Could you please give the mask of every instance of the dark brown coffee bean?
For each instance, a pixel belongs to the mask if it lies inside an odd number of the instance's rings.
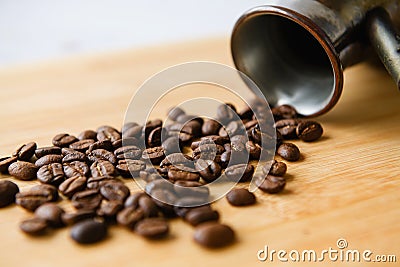
[[[42,166],[38,171],[37,174],[37,179],[41,182],[45,184],[50,184],[56,186],[60,185],[65,179],[65,177],[63,169],[63,165],[59,163],[53,163],[51,164]]]
[[[150,159],[151,163],[156,165],[160,164],[163,159],[165,158],[164,149],[160,146],[158,147],[156,147],[145,149],[142,154],[142,159],[146,161]]]
[[[146,137],[148,137],[149,133],[155,129],[159,127],[163,127],[162,126],[163,121],[159,119],[153,119],[155,120],[150,120],[146,122],[145,129]]]
[[[69,163],[64,163],[63,166],[64,173],[67,178],[70,178],[76,176],[88,176],[90,170],[88,166],[85,162],[78,161],[74,161]]]
[[[86,185],[88,189],[98,189],[104,184],[108,182],[119,182],[123,183],[120,180],[115,178],[111,176],[101,176],[97,177],[90,177],[87,181],[87,185]]]
[[[159,218],[148,218],[138,222],[135,227],[135,232],[142,236],[146,238],[153,239],[157,239],[165,237],[168,234],[169,230],[169,226],[167,221],[163,219]]]
[[[56,146],[52,146],[48,147],[44,147],[38,148],[35,150],[35,155],[38,159],[46,155],[54,154],[59,155],[61,154],[61,148]]]
[[[132,159],[137,160],[141,158],[142,152],[140,148],[136,146],[124,146],[120,148],[119,148],[114,151],[114,153],[118,160],[125,159]]]
[[[100,188],[100,194],[106,199],[110,201],[119,201],[117,202],[123,203],[125,200],[130,194],[130,192],[129,188],[122,183],[109,181],[111,182],[104,183]]]
[[[187,181],[179,180],[174,183],[174,191],[178,198],[189,197],[201,198],[207,200],[210,194],[209,188],[203,185],[202,183],[194,181]]]
[[[171,166],[184,165],[190,167],[194,166],[193,165],[193,158],[188,155],[187,155],[180,153],[172,153],[174,154],[170,154],[165,157],[160,164],[160,167]]]
[[[180,180],[191,181],[199,181],[200,177],[199,173],[186,171],[184,170],[170,168],[168,171],[168,176],[169,180],[174,181]]]
[[[124,207],[131,207],[135,209],[138,207],[139,199],[143,196],[147,196],[145,192],[139,191],[141,192],[135,192],[130,195],[125,201],[124,203]]]
[[[82,132],[76,137],[80,140],[90,140],[90,139],[95,141],[96,139],[97,141],[97,132],[96,132],[92,130],[86,130]]]
[[[300,151],[296,145],[292,143],[284,143],[280,145],[277,151],[277,154],[283,158],[289,161],[296,161],[300,159]]]
[[[63,222],[61,217],[64,212],[62,208],[57,205],[53,203],[47,203],[42,205],[35,210],[35,217],[38,218],[45,220],[48,224],[49,225],[55,227],[59,227],[63,226]]]
[[[179,199],[175,202],[175,207],[190,208],[195,208],[200,206],[204,206],[204,205],[209,202],[206,201],[207,199],[203,197],[191,196],[186,196],[188,197],[183,197]]]
[[[296,119],[284,119],[276,122],[274,126],[280,133],[285,140],[297,139],[296,129],[298,124],[299,124],[300,120]]]
[[[167,113],[168,118],[173,121],[176,121],[177,119],[180,115],[184,115],[185,113],[186,112],[182,109],[178,107],[173,107],[169,109]]]
[[[238,113],[239,116],[241,120],[251,120],[253,115],[253,113],[252,109],[248,106],[247,106],[239,112]]]
[[[288,105],[280,105],[282,106],[275,107],[271,109],[272,112],[276,121],[282,119],[292,119],[297,117],[297,113],[296,109],[292,106]]]
[[[99,193],[97,189],[91,189],[87,190],[75,193],[72,198],[72,205],[77,209],[93,210],[98,208],[102,200],[102,195]]]
[[[130,128],[134,127],[139,126],[139,124],[135,122],[128,122],[124,123],[124,124],[121,129],[121,133],[122,133],[129,129]]]
[[[78,175],[78,176],[71,177],[69,178],[59,185],[59,191],[65,196],[69,198],[70,198],[75,194],[85,189],[86,187],[86,177]]]
[[[318,139],[322,136],[323,132],[323,130],[322,125],[315,121],[302,121],[297,127],[297,129],[296,129],[298,137],[302,140],[306,142],[310,142],[314,141]]]
[[[34,186],[27,191],[16,194],[16,204],[30,211],[33,211],[43,204],[50,202],[54,202],[58,200],[58,194],[57,190],[54,186],[43,184]]]
[[[154,147],[161,146],[162,132],[163,131],[162,127],[158,127],[156,128],[150,132],[147,139],[147,143],[149,147]]]
[[[127,160],[122,160],[118,161],[118,165],[116,167],[117,170],[122,177],[126,178],[139,176],[140,171],[143,171],[146,167],[146,163],[143,161],[139,160],[135,160],[125,159]]]
[[[251,180],[252,176],[254,172],[254,168],[255,167],[250,164],[239,164],[235,165],[232,165],[225,169],[225,173],[226,177],[230,180],[236,181],[243,182]]]
[[[37,144],[34,142],[29,142],[31,143],[24,144],[17,148],[15,152],[13,152],[12,156],[15,157],[16,157],[20,160],[25,161],[29,161],[32,157],[34,154],[37,147]]]
[[[93,162],[98,161],[108,161],[115,165],[117,163],[117,159],[115,155],[111,152],[104,149],[96,149],[87,154],[87,158],[91,161]]]
[[[219,129],[221,128],[221,124],[217,121],[212,119],[209,119],[204,122],[202,126],[202,134],[205,135],[218,135]]]
[[[76,212],[72,213],[63,213],[62,216],[62,222],[66,225],[73,225],[78,222],[88,219],[93,218],[96,216],[96,212],[92,210],[77,210]]]
[[[109,141],[113,142],[122,138],[122,137],[118,130],[110,126],[102,126],[97,129],[97,140],[102,141],[107,140],[111,140]]]
[[[106,225],[102,222],[97,221],[92,219],[89,219],[82,221],[75,224],[71,229],[71,238],[77,242],[83,244],[89,244],[98,242],[104,239],[107,235],[107,229]]]
[[[270,174],[274,176],[284,176],[287,170],[287,165],[283,162],[279,162],[275,160],[273,160],[271,165],[269,168],[269,164],[265,165],[262,170],[265,175],[268,174]]]
[[[265,192],[272,194],[281,192],[284,188],[286,184],[286,179],[282,177],[277,176],[267,175],[262,183],[259,184],[259,189]]]
[[[115,219],[119,211],[120,211],[123,209],[123,205],[121,202],[117,201],[105,201],[103,200],[101,204],[99,209],[97,211],[97,215],[103,217],[112,218],[110,219]]]
[[[46,221],[46,220],[39,218],[30,218],[32,219],[28,219],[21,222],[19,228],[25,233],[31,235],[40,235],[44,234],[46,230],[48,225]]]
[[[68,147],[64,147],[66,148],[62,148],[61,151],[61,155],[64,156],[71,154],[78,153],[82,153]]]
[[[162,146],[164,149],[166,154],[180,153],[181,151],[181,146],[179,140],[179,138],[173,136],[164,140],[163,144],[162,142]]]
[[[228,103],[220,105],[217,109],[217,117],[219,121],[224,124],[235,119],[237,115],[236,113],[236,109],[234,105],[229,103]]]
[[[223,146],[215,144],[203,144],[194,149],[193,152],[193,157],[196,158],[201,158],[205,159],[200,155],[203,154],[209,154],[216,156],[214,155],[222,154],[225,150]]]
[[[243,188],[236,188],[227,193],[226,198],[229,203],[234,206],[246,206],[255,204],[256,200],[256,198],[254,194]]]
[[[208,160],[198,159],[195,164],[196,169],[204,180],[209,183],[214,181],[218,178],[220,177],[222,169],[221,166],[212,160]]]
[[[176,215],[174,209],[174,204],[177,200],[177,198],[174,192],[165,190],[153,190],[151,195],[152,199],[156,205],[157,205],[159,210],[162,212],[165,217],[175,217]]]
[[[123,139],[130,138],[140,138],[143,132],[143,127],[139,125],[136,124],[136,125],[130,127],[125,128],[125,126],[123,127],[122,136]]]
[[[219,219],[219,214],[217,211],[207,208],[199,207],[191,209],[187,214],[186,213],[185,220],[193,226],[196,226],[202,223],[210,221],[218,221]]]
[[[36,178],[36,173],[38,168],[33,163],[21,161],[17,161],[9,165],[8,170],[9,174],[20,180],[32,180]]]
[[[85,139],[73,143],[69,145],[69,148],[73,149],[80,152],[86,152],[89,148],[95,141],[92,139]]]
[[[17,157],[3,157],[5,158],[0,158],[0,173],[7,174],[8,172],[8,167],[13,163],[17,161]]]
[[[67,147],[71,144],[79,140],[74,136],[64,133],[63,133],[55,136],[52,141],[53,145],[59,147]]]
[[[144,218],[144,213],[142,209],[137,209],[133,207],[125,207],[124,209],[117,214],[117,220],[118,224],[125,226],[131,229],[133,229],[136,224],[141,220]]]
[[[186,123],[185,123],[181,130],[181,132],[189,134],[195,137],[201,136],[202,132],[202,125],[199,121],[195,120],[192,120]]]
[[[93,177],[106,176],[113,176],[115,172],[115,168],[113,164],[108,161],[95,161],[90,167],[91,173]]]
[[[257,144],[252,141],[247,141],[245,145],[246,149],[249,154],[251,159],[256,159],[256,160],[260,158],[261,150],[262,150],[261,146]]]
[[[214,222],[207,222],[196,227],[194,235],[194,240],[199,244],[206,247],[212,248],[216,248],[223,247],[229,245],[234,242],[235,238],[235,234],[233,230],[228,225],[221,224]]]
[[[112,140],[106,139],[105,140],[99,141],[96,142],[89,146],[88,151],[87,149],[86,153],[89,153],[97,149],[104,149],[108,151],[113,151],[113,145],[111,141]]]
[[[63,158],[63,156],[62,155],[50,154],[42,157],[37,160],[36,159],[35,165],[37,168],[54,163],[61,163]]]
[[[251,129],[257,125],[258,123],[258,121],[256,120],[251,120],[247,122],[244,124],[244,125],[246,129],[247,130]]]
[[[155,203],[152,198],[146,195],[142,196],[138,199],[138,208],[142,209],[145,217],[157,217],[159,213],[159,211],[156,204]],[[153,191],[155,191],[154,189]]]
[[[16,194],[19,193],[19,187],[14,183],[10,181],[6,180],[1,180],[0,183],[0,208],[8,206],[14,203]]]
[[[226,127],[222,127],[219,131],[219,135],[223,137],[231,137],[235,135],[239,135],[244,133],[245,131],[245,129],[243,123],[240,121],[231,121]]]

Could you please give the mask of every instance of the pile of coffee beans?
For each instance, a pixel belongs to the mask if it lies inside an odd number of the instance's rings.
[[[21,222],[20,229],[29,235],[41,235],[62,227],[71,226],[71,238],[81,244],[96,243],[107,237],[107,229],[110,224],[118,224],[147,239],[159,239],[167,237],[170,231],[169,220],[178,216],[194,228],[194,240],[200,245],[211,248],[226,246],[235,241],[235,233],[231,227],[220,222],[220,213],[209,204],[210,192],[206,185],[214,181],[223,174],[227,179],[243,183],[252,180],[255,169],[253,161],[257,162],[263,149],[262,138],[271,138],[268,133],[262,132],[258,121],[250,108],[238,112],[233,104],[222,104],[217,111],[217,120],[203,118],[188,114],[177,106],[169,110],[168,119],[174,123],[166,125],[158,119],[148,121],[144,126],[133,122],[127,123],[119,130],[110,126],[102,126],[94,130],[86,130],[76,136],[65,133],[57,134],[52,141],[52,146],[38,148],[35,142],[20,145],[9,157],[0,158],[0,173],[9,174],[22,181],[38,180],[38,184],[21,193],[16,183],[6,180],[0,181],[0,207],[5,207],[14,203],[32,213],[32,217]],[[324,131],[318,122],[300,119],[295,109],[287,105],[272,108],[276,132],[276,154],[288,161],[298,161],[302,156],[297,146],[283,140],[300,139],[308,143],[319,139]],[[287,167],[284,162],[275,160],[264,167],[259,190],[272,194],[278,193],[285,188]],[[234,206],[247,206],[256,203],[256,196],[244,188],[236,188],[226,195],[227,202]],[[145,192],[132,192],[125,184],[124,179],[138,177],[146,181]],[[57,202],[63,199],[68,200],[74,211],[66,213]]]

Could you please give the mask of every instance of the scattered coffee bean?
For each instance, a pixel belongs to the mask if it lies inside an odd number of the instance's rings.
[[[121,135],[118,130],[110,126],[102,126],[97,129],[97,140],[102,141],[106,140],[110,140],[112,142],[121,139]]]
[[[83,244],[89,244],[98,242],[104,239],[107,235],[107,229],[106,225],[102,222],[97,221],[92,219],[89,219],[82,221],[75,224],[71,229],[71,238],[77,242]]]
[[[116,168],[123,178],[124,177],[135,177],[139,176],[140,171],[143,171],[146,167],[146,163],[143,161],[139,160],[135,160],[125,159],[127,160],[122,160],[118,161],[118,166],[117,164]]]
[[[135,228],[135,232],[144,237],[151,239],[157,239],[165,237],[168,233],[169,231],[169,227],[168,222],[163,219],[159,218],[148,218],[140,221],[136,224]]]
[[[256,202],[256,198],[254,194],[250,192],[246,189],[240,188],[236,188],[238,189],[234,189],[227,193],[226,198],[229,203],[234,206],[245,206],[252,205]]]
[[[111,176],[100,176],[96,177],[90,177],[87,181],[86,185],[88,189],[98,189],[104,184],[108,182],[121,182],[120,180],[115,178]]]
[[[93,177],[106,176],[113,176],[115,172],[115,168],[112,163],[111,163],[108,161],[95,161],[90,167],[91,173]]]
[[[221,125],[218,121],[211,119],[207,120],[206,120],[202,126],[202,134],[205,135],[218,135],[219,131],[220,127],[221,129]]]
[[[39,218],[34,218],[28,219],[21,222],[19,228],[25,233],[31,235],[40,235],[44,234],[48,226],[46,220]]]
[[[155,147],[146,149],[143,151],[142,158],[144,160],[150,160],[152,164],[159,165],[161,162],[165,157],[164,150],[164,148],[160,146],[159,147]]]
[[[287,160],[290,161],[298,161],[300,158],[300,151],[296,145],[292,143],[282,143],[284,144],[280,145],[277,151],[277,154],[281,156],[282,158]]]
[[[271,165],[269,169],[269,164],[263,167],[263,169],[262,169],[264,174],[270,174],[274,176],[284,176],[287,170],[287,165],[283,162],[279,162],[275,160],[273,160]]]
[[[87,190],[75,193],[72,198],[72,205],[77,209],[93,210],[99,207],[100,204],[102,200],[102,196],[99,193],[97,189],[89,189]]]
[[[85,189],[86,185],[86,177],[78,175],[78,176],[71,177],[66,180],[59,185],[59,191],[65,196],[69,198],[70,198],[75,194]]]
[[[65,213],[63,209],[57,205],[53,203],[47,203],[42,205],[35,210],[35,217],[38,218],[42,219],[46,221],[48,225],[55,227],[59,227],[63,226],[62,218],[62,214]]]
[[[65,177],[63,169],[63,165],[59,163],[50,163],[52,164],[42,166],[38,171],[37,174],[37,179],[41,182],[45,184],[50,184],[56,186],[60,185],[65,179]]]
[[[113,164],[115,164],[117,163],[117,159],[115,155],[111,152],[104,149],[96,149],[87,154],[87,158],[92,162],[99,161],[108,161]]]
[[[36,178],[36,173],[38,168],[33,163],[22,161],[18,161],[9,165],[8,170],[9,174],[20,180],[32,180]]]
[[[17,157],[3,157],[5,158],[0,158],[0,173],[6,174],[8,173],[8,169],[11,164],[17,161]]]
[[[321,137],[323,133],[323,130],[322,125],[315,121],[302,121],[302,122],[298,124],[296,131],[299,138],[304,141],[309,142],[315,141]]]
[[[232,120],[233,120],[238,116],[236,113],[236,109],[234,105],[229,103],[228,103],[220,105],[217,109],[217,117],[219,121],[223,124],[225,124]]]
[[[63,133],[55,136],[52,141],[53,145],[59,147],[67,147],[71,144],[79,140],[74,136],[67,134]]]
[[[298,137],[296,133],[296,129],[298,124],[299,124],[300,120],[296,119],[284,119],[276,122],[274,126],[280,133],[284,139],[288,140],[292,139],[296,139]]]
[[[180,180],[191,181],[199,181],[200,177],[200,174],[196,172],[191,172],[179,169],[175,169],[171,168],[168,171],[168,176],[169,180],[174,181]]]
[[[144,218],[144,212],[142,209],[138,209],[133,207],[126,207],[121,211],[119,212],[117,216],[117,220],[118,224],[125,226],[131,229],[133,229],[136,224],[141,220]]]
[[[211,209],[207,206],[203,207],[199,207],[191,209],[185,216],[185,220],[193,226],[196,226],[202,223],[210,221],[218,221],[219,219],[219,213],[216,211]]]
[[[89,140],[87,139],[94,140],[94,142],[97,138],[96,135],[97,137],[97,132],[96,132],[92,130],[86,130],[82,132],[76,137],[80,140]]]
[[[208,160],[198,159],[195,164],[196,169],[204,180],[209,183],[214,181],[218,178],[220,177],[222,170],[221,166],[219,164],[212,160]]]
[[[54,186],[43,184],[34,186],[27,191],[18,193],[16,195],[16,204],[30,211],[34,211],[40,206],[46,203],[50,202],[54,202],[58,200],[58,194],[57,190]]]
[[[16,194],[19,193],[19,187],[14,183],[10,181],[6,180],[1,180],[0,183],[0,208],[8,206],[14,203]]]
[[[264,180],[264,181],[259,184],[259,189],[267,193],[273,194],[278,193],[283,190],[286,184],[286,179],[282,177],[270,175],[267,175]]]
[[[110,201],[117,201],[121,203],[123,203],[128,196],[130,195],[130,191],[129,188],[122,183],[109,181],[111,182],[104,183],[100,188],[100,194],[106,199]]]
[[[50,154],[42,157],[37,160],[36,159],[35,165],[37,168],[54,163],[61,163],[63,158],[63,156],[61,155]]]
[[[72,161],[74,162],[65,163],[63,164],[63,168],[65,176],[68,178],[70,178],[76,176],[88,176],[90,170],[88,166],[85,162],[77,161]]]
[[[194,240],[199,244],[206,247],[213,248],[223,247],[229,245],[234,242],[235,238],[234,231],[230,227],[226,225],[213,222],[207,222],[200,225],[196,227],[194,235]]]
[[[35,142],[32,142],[22,145],[16,149],[16,151],[12,153],[12,156],[17,158],[22,161],[29,161],[32,157],[34,154],[37,147],[37,145]]]
[[[87,149],[86,153],[89,153],[93,151],[93,150],[100,149],[104,149],[108,151],[113,151],[113,145],[111,141],[112,140],[106,139],[105,140],[99,141],[96,142],[89,146],[88,151]]]
[[[89,148],[95,141],[92,139],[85,139],[78,141],[69,145],[69,148],[73,149],[80,152],[86,152]]]
[[[62,222],[66,225],[72,225],[76,224],[76,223],[84,220],[93,218],[96,216],[96,212],[92,210],[77,210],[76,212],[72,213],[63,213],[61,217],[62,217]]]
[[[115,219],[119,211],[122,210],[123,206],[123,205],[121,202],[117,201],[107,201],[103,200],[101,204],[99,209],[97,211],[97,215],[103,217],[105,217],[109,219]]]
[[[169,109],[167,113],[168,118],[172,120],[172,121],[176,121],[177,119],[180,115],[184,115],[185,113],[185,111],[178,107],[173,107]]]
[[[120,148],[119,148],[114,151],[114,153],[118,160],[127,159],[132,159],[137,160],[141,158],[142,152],[140,148],[135,146],[124,146]]]
[[[251,179],[254,172],[254,166],[250,164],[236,164],[238,165],[233,165],[226,168],[225,170],[225,174],[226,176],[229,180],[243,182],[248,181]]]
[[[44,147],[38,148],[35,150],[35,155],[38,159],[46,155],[54,154],[57,155],[61,155],[61,148],[56,146],[52,146],[48,147]]]

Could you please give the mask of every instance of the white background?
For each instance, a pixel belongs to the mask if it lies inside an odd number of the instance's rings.
[[[246,10],[259,5],[266,4],[266,0],[158,0],[46,0],[0,0],[0,68],[18,64],[34,63],[38,61],[61,58],[72,55],[111,51],[187,40],[195,40],[200,38],[218,36],[229,36],[235,22]]]

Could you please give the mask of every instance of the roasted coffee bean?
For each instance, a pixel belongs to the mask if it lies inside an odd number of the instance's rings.
[[[156,204],[155,203],[152,198],[146,195],[142,196],[138,199],[138,208],[142,209],[145,217],[156,217],[159,215],[159,211]]]
[[[163,124],[162,120],[158,119],[153,119],[155,120],[150,120],[146,122],[145,129],[145,133],[146,139],[150,133],[150,132],[159,127],[162,127],[162,122]]]
[[[50,184],[56,186],[60,185],[65,179],[65,177],[63,169],[63,165],[59,163],[50,163],[52,164],[42,166],[38,171],[37,174],[37,179],[41,182],[45,184]]]
[[[17,157],[3,157],[5,158],[0,158],[0,173],[8,174],[8,169],[11,164],[17,161]]]
[[[231,157],[231,151],[227,151],[223,153],[222,153],[220,157],[220,165],[224,168],[226,168],[228,165],[230,161]]]
[[[70,178],[76,176],[88,176],[90,170],[88,166],[85,162],[78,161],[74,161],[69,163],[64,163],[63,166],[64,173],[67,178]]]
[[[72,213],[63,213],[62,216],[62,222],[66,225],[73,225],[77,223],[78,222],[88,219],[93,218],[96,216],[96,212],[92,210],[77,210],[76,212]]]
[[[70,198],[75,194],[85,189],[86,187],[86,177],[79,175],[77,176],[71,177],[66,180],[59,185],[59,191],[65,196],[69,198]]]
[[[38,168],[33,163],[21,161],[17,161],[9,165],[8,170],[9,174],[20,180],[32,180],[36,178],[36,173]]]
[[[116,168],[121,176],[126,178],[131,177],[135,177],[139,176],[140,171],[143,171],[146,167],[146,163],[143,161],[139,160],[135,160],[125,159],[127,160],[122,160],[118,161],[118,166],[117,164]]]
[[[280,133],[284,139],[288,140],[293,139],[297,139],[296,129],[298,124],[299,124],[300,120],[296,119],[284,119],[276,122],[274,126]]]
[[[296,131],[299,138],[304,141],[309,142],[315,141],[321,137],[323,133],[323,130],[322,125],[315,121],[302,121],[297,127]]]
[[[194,166],[193,165],[193,158],[188,155],[187,155],[180,153],[172,153],[174,154],[170,154],[165,157],[160,164],[160,167],[171,166],[184,165],[190,167]]]
[[[100,149],[104,149],[108,151],[113,151],[114,148],[113,147],[111,140],[107,139],[104,139],[106,140],[98,141],[89,146],[88,151],[87,149],[86,153],[89,153],[95,150]]]
[[[64,156],[69,155],[67,154],[82,153],[68,147],[64,147],[66,148],[62,148],[61,151],[61,155]]]
[[[235,135],[239,135],[244,133],[245,131],[245,129],[243,123],[240,121],[231,121],[226,127],[222,127],[219,131],[219,135],[223,137],[231,137]]]
[[[124,124],[121,129],[121,133],[122,133],[129,129],[133,127],[139,126],[139,124],[135,122],[128,122],[124,123]]]
[[[272,112],[276,121],[280,120],[281,119],[292,119],[297,117],[297,112],[295,108],[289,105],[280,105],[282,106],[275,107],[271,109]]]
[[[36,160],[35,164],[37,168],[54,163],[61,163],[63,158],[63,156],[62,155],[50,154],[42,157],[37,160]]]
[[[14,183],[10,181],[6,180],[1,180],[0,183],[0,208],[8,206],[14,203],[16,194],[19,193],[19,187]]]
[[[175,137],[168,137],[168,138],[163,141],[165,142],[162,142],[162,146],[164,149],[166,154],[180,153],[181,151],[181,146],[179,140],[179,138]]]
[[[106,140],[110,140],[112,142],[121,139],[121,135],[118,130],[110,126],[102,126],[97,129],[97,140],[102,141]]]
[[[35,210],[35,217],[38,218],[45,220],[48,224],[49,225],[55,227],[60,227],[64,225],[62,219],[62,214],[64,214],[65,213],[63,209],[57,205],[53,203],[47,203],[42,205]]]
[[[158,173],[149,173],[145,171],[140,171],[139,176],[142,179],[147,183],[149,183],[153,181],[158,179],[162,179],[162,175],[161,177]]]
[[[121,202],[117,201],[105,201],[103,200],[101,204],[99,209],[97,211],[97,215],[104,217],[110,218],[114,218],[113,219],[117,216],[117,213],[123,209],[123,205]]]
[[[136,224],[135,228],[135,232],[142,236],[146,238],[153,239],[157,239],[165,237],[168,233],[169,231],[169,227],[168,222],[163,219],[159,218],[148,218],[140,221]]]
[[[162,131],[163,131],[162,127],[158,127],[154,129],[149,133],[147,140],[147,143],[149,147],[154,147],[161,146],[162,135]]]
[[[118,223],[119,224],[128,227],[128,228],[133,229],[136,224],[141,220],[144,218],[144,212],[142,209],[138,209],[133,207],[125,207],[123,210],[118,213],[116,218]]]
[[[286,184],[286,179],[282,177],[277,176],[267,175],[264,180],[258,185],[259,189],[263,191],[271,194],[278,193],[283,190]]]
[[[80,140],[95,140],[93,141],[97,140],[97,132],[96,132],[92,130],[86,130],[82,132],[76,137]]]
[[[185,113],[186,112],[182,109],[178,107],[173,107],[169,109],[167,113],[168,118],[173,121],[176,121],[177,119],[180,115],[184,115]]]
[[[185,216],[185,220],[193,226],[196,226],[202,223],[209,221],[218,221],[219,219],[219,214],[217,211],[207,208],[202,207],[198,207],[190,210]]]
[[[104,149],[96,149],[87,154],[87,158],[91,161],[93,162],[98,161],[108,161],[112,163],[112,164],[116,164],[117,163],[117,159],[115,155],[111,152]]]
[[[174,204],[177,200],[177,198],[174,192],[169,191],[165,190],[154,190],[151,196],[154,202],[158,207],[165,217],[175,217],[176,215],[174,209]]]
[[[230,227],[226,225],[213,222],[207,222],[196,227],[194,235],[194,240],[199,244],[206,247],[212,248],[216,248],[223,247],[229,245],[234,242],[235,238],[234,231]]]
[[[239,116],[241,120],[251,120],[253,115],[253,113],[252,109],[248,106],[247,106],[239,112],[238,113]]]
[[[133,146],[140,147],[138,148],[144,147],[144,142],[139,138],[131,137],[128,137],[115,141],[112,143],[114,150],[118,149],[124,146]]]
[[[92,219],[89,219],[82,221],[75,224],[71,229],[71,238],[77,242],[83,244],[89,244],[98,242],[104,239],[107,235],[107,229],[106,225],[102,222],[97,221]]]
[[[172,169],[172,168],[168,170],[168,176],[169,180],[174,181],[180,180],[191,181],[199,181],[200,177],[199,173],[195,172],[191,172],[183,170],[177,169]]]
[[[17,158],[22,161],[29,161],[32,157],[34,154],[37,147],[37,144],[34,142],[29,142],[31,143],[24,144],[17,148],[15,152],[13,152],[12,156]]]
[[[173,184],[167,180],[163,179],[158,179],[146,184],[145,188],[145,192],[151,195],[151,192],[156,189],[162,189],[172,191],[173,189]]]
[[[189,197],[202,198],[207,200],[210,194],[209,188],[205,186],[201,183],[196,181],[187,181],[179,180],[174,183],[174,191],[178,198]]]
[[[142,192],[136,192],[134,193],[133,193],[126,199],[124,203],[124,207],[132,207],[136,209],[138,206],[139,199],[143,196],[147,196],[146,193]]]
[[[32,235],[40,235],[44,234],[48,226],[46,220],[39,218],[34,218],[36,217],[29,219],[28,219],[21,222],[19,226],[20,230],[27,234]]]
[[[266,149],[271,148],[273,148],[272,144],[276,144],[274,143],[277,142],[276,138],[274,138],[274,135],[277,136],[279,132],[276,132],[275,129],[273,135],[271,132],[270,134],[262,132],[258,126],[255,127],[251,129],[251,137],[254,142],[258,144],[262,147]]]
[[[119,148],[114,151],[114,153],[118,160],[125,159],[134,159],[136,160],[141,158],[142,152],[140,148],[136,146],[124,146],[120,148]]]
[[[221,129],[221,125],[218,121],[211,119],[209,119],[204,122],[202,126],[202,134],[205,135],[218,135],[219,131],[220,127]]]
[[[261,150],[262,150],[261,146],[257,144],[252,141],[247,141],[245,145],[246,149],[249,154],[251,159],[256,159],[256,160],[260,158]]]
[[[100,194],[106,199],[110,201],[117,201],[121,203],[123,203],[128,196],[130,195],[130,191],[129,188],[122,183],[109,181],[109,182],[104,183],[100,188]]]
[[[49,147],[45,147],[37,148],[35,151],[35,155],[38,159],[46,155],[54,154],[56,155],[60,155],[61,153],[61,148],[56,146],[51,146]]]
[[[236,188],[227,193],[226,198],[229,203],[234,206],[246,206],[255,204],[256,200],[256,198],[254,194],[243,188]]]
[[[296,161],[300,159],[300,152],[298,148],[295,144],[291,143],[284,143],[280,145],[277,151],[277,154],[283,158],[289,161]]]
[[[67,147],[71,144],[79,140],[74,136],[64,133],[63,133],[55,136],[52,141],[53,145],[59,147]]]
[[[202,158],[200,154],[204,153],[205,154],[214,154],[212,155],[222,154],[225,150],[223,146],[222,145],[212,144],[203,144],[194,149],[193,152],[193,156],[196,157],[200,156],[200,158]]]
[[[106,176],[113,176],[115,172],[115,168],[113,164],[108,161],[95,161],[90,167],[91,173],[93,177]]]
[[[283,162],[279,162],[275,160],[273,160],[271,166],[268,164],[263,167],[263,169],[262,169],[264,174],[270,174],[274,176],[284,176],[287,170],[287,165]]]
[[[231,144],[235,144],[239,143],[244,144],[248,141],[248,137],[244,135],[238,134],[240,135],[235,135],[230,137]]]
[[[258,124],[258,120],[251,120],[249,121],[244,124],[244,125],[246,129],[247,130],[251,129],[257,125]]]
[[[136,125],[129,127],[123,127],[122,136],[123,139],[130,138],[140,138],[140,135],[141,137],[143,131],[143,127],[139,125],[136,124]]]
[[[43,184],[34,186],[27,191],[16,194],[16,204],[30,211],[33,211],[43,204],[50,202],[54,202],[58,200],[58,194],[57,190],[54,186]]]
[[[86,185],[88,189],[98,189],[104,184],[108,182],[119,182],[123,183],[120,180],[115,178],[111,176],[101,176],[97,177],[91,177],[87,180],[87,184]]]
[[[220,177],[222,169],[220,165],[214,161],[212,160],[208,160],[198,159],[197,161],[196,159],[195,167],[196,169],[204,180],[209,183],[214,181],[218,178]]]
[[[85,152],[89,149],[90,145],[92,145],[95,141],[92,139],[85,139],[76,142],[69,145],[69,148],[73,149],[80,152]]]
[[[217,109],[217,117],[219,121],[221,121],[222,124],[225,124],[235,119],[237,115],[236,113],[236,109],[234,105],[229,103],[228,103],[220,105]]]
[[[102,196],[98,191],[97,189],[89,189],[87,190],[75,193],[72,198],[72,205],[77,209],[93,210],[98,208],[102,200]]]
[[[175,202],[175,207],[180,207],[185,208],[183,207],[189,208],[193,208],[201,206],[203,206],[207,203],[208,203],[206,198],[202,197],[192,196],[186,196],[188,197],[183,197],[179,199]]]
[[[181,132],[189,134],[195,137],[197,137],[201,135],[202,133],[202,125],[199,121],[195,120],[191,120],[184,124],[184,125],[181,130]]]
[[[146,160],[150,160],[152,164],[159,165],[161,162],[165,157],[164,150],[160,145],[160,147],[156,147],[145,149],[142,154],[142,159],[146,161]]]
[[[230,180],[236,181],[243,182],[251,180],[252,176],[254,172],[254,166],[250,164],[238,164],[236,165],[232,165],[225,169],[225,173],[226,177]]]

